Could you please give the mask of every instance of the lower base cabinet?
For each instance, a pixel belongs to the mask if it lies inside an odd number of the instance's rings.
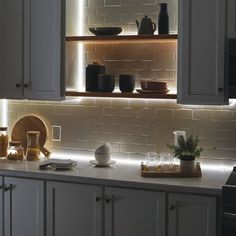
[[[216,231],[216,198],[212,197],[192,195],[182,194],[169,194],[169,223],[168,221],[169,236],[214,236],[218,235]]]
[[[104,194],[104,188],[95,186],[54,182],[47,182],[47,236],[63,236],[67,235],[72,236],[76,236],[80,235],[85,236],[157,236],[165,236],[165,194],[163,193],[116,188],[105,188]]]
[[[35,180],[19,178],[4,177],[4,184],[2,188],[3,196],[3,200],[0,204],[4,203],[4,211],[0,210],[3,216],[4,227],[2,228],[4,232],[3,236],[44,236],[44,186],[44,182],[39,180]]]

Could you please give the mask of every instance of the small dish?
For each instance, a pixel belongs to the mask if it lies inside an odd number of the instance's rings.
[[[100,164],[95,160],[90,160],[89,163],[94,166],[97,167],[110,167],[110,166],[115,164],[117,162],[115,160],[111,160],[106,164]]]
[[[164,90],[150,90],[136,89],[137,92],[145,94],[166,94],[170,91],[168,89]]]
[[[115,36],[122,32],[122,28],[120,27],[91,27],[90,26],[89,31],[92,33],[96,36]]]

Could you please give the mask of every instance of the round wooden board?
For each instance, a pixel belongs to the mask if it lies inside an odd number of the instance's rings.
[[[27,145],[27,131],[39,131],[40,133],[39,140],[39,144],[41,151],[44,147],[44,145],[46,141],[47,135],[47,130],[45,125],[43,121],[39,118],[35,116],[29,115],[31,116],[25,116],[18,120],[15,124],[12,130],[11,139],[13,141],[21,141],[25,151],[26,151]]]

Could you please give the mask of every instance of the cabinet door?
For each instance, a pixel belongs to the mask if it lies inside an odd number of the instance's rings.
[[[64,26],[65,11],[64,0],[25,0],[25,36],[24,40],[25,56],[24,60],[25,64],[24,68],[25,70],[25,85],[24,94],[25,98],[34,99],[55,100],[62,99],[65,91],[64,72],[64,55],[65,33],[65,24]]]
[[[216,236],[216,198],[212,197],[200,196],[196,196],[180,194],[169,194],[169,220],[168,224],[169,232],[168,236]]]
[[[236,0],[228,0],[228,37],[231,38],[236,38]]]
[[[1,30],[0,39],[0,98],[22,98],[23,91],[21,86],[23,77],[23,60],[22,62],[23,54],[23,47],[22,49],[23,41],[23,0],[0,0],[0,32]]]
[[[227,89],[225,89],[225,72],[224,68],[225,50],[225,19],[226,1],[218,0],[180,0],[179,5],[178,55],[177,96],[178,102],[184,104],[223,104],[228,103],[227,93]]]
[[[0,236],[3,236],[3,179],[4,178],[0,177]]]
[[[4,226],[5,236],[44,236],[44,186],[43,181],[32,180],[26,179],[6,177],[4,179],[5,186],[4,195]],[[6,187],[11,187],[7,190]]]
[[[47,236],[66,236],[64,235],[72,236],[76,236],[80,235],[85,236],[102,236],[102,209],[101,211],[102,203],[101,199],[102,193],[102,189],[101,187],[67,183],[52,182],[48,182],[47,185]]]
[[[117,188],[106,188],[105,193],[106,197],[105,204],[105,235],[108,236],[163,236],[165,235],[165,194],[163,193],[144,191],[133,190]]]

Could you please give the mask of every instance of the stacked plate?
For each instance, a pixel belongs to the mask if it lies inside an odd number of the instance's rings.
[[[140,93],[162,94],[165,94],[169,92],[167,83],[166,82],[162,82],[153,80],[142,80],[140,81],[141,87],[141,89],[140,89],[135,90]]]

